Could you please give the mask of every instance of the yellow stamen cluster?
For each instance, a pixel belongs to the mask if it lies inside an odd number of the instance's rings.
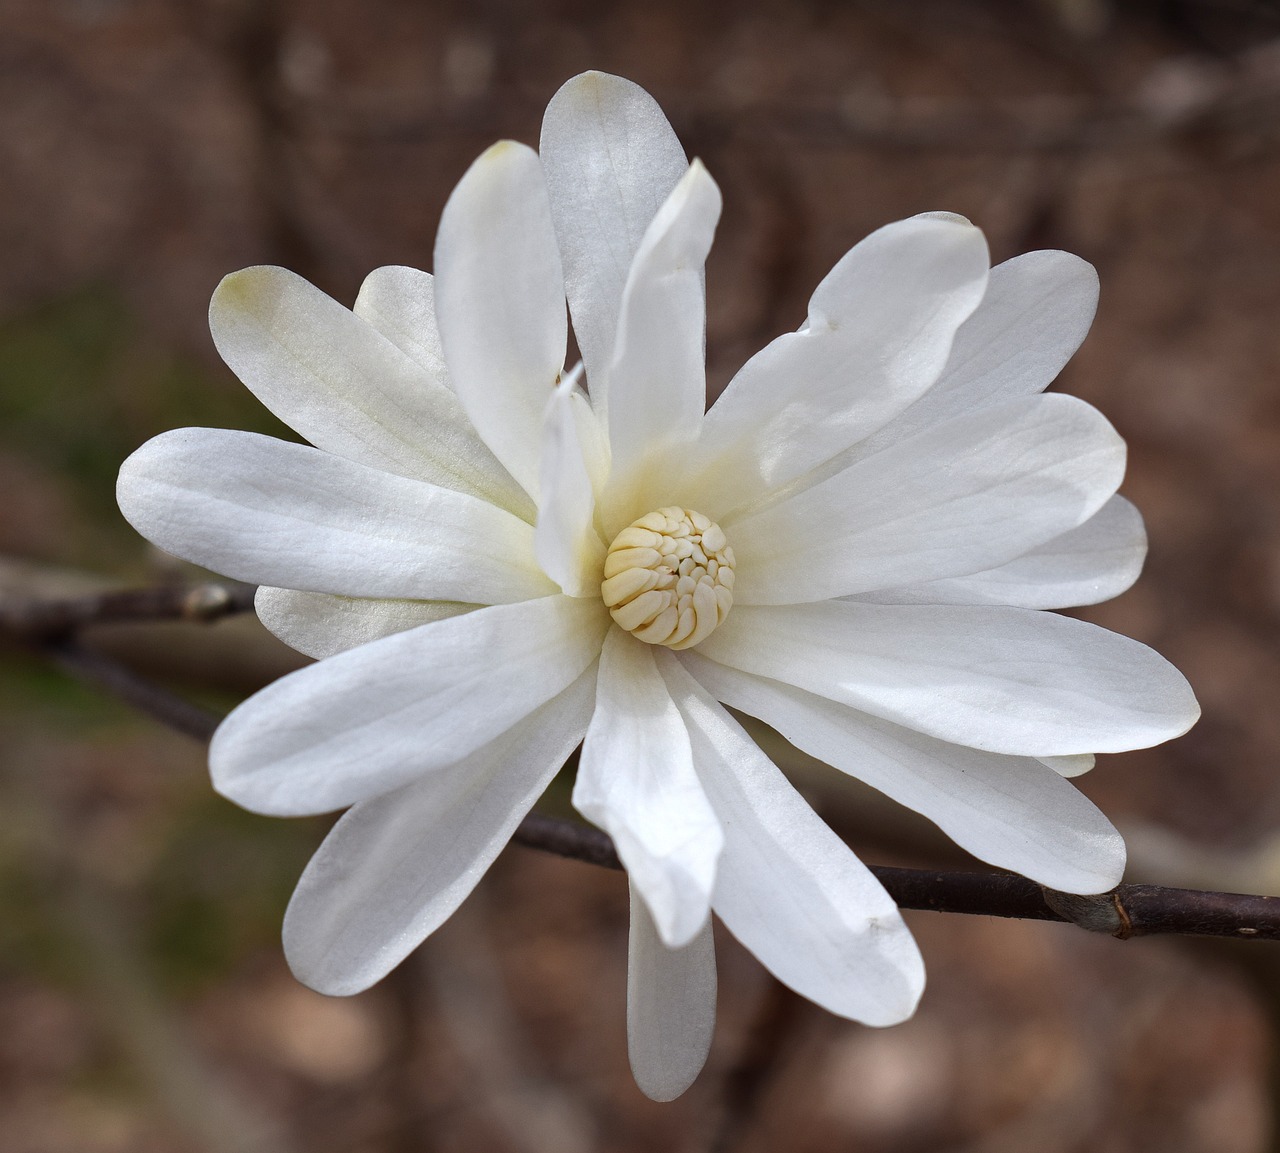
[[[732,606],[735,558],[722,529],[700,513],[677,507],[665,507],[636,520],[616,536],[606,555],[601,593],[614,621],[642,641],[678,649],[690,648],[706,638],[724,619]]]

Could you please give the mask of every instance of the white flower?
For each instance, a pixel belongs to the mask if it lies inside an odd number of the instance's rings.
[[[263,402],[316,447],[230,430],[180,429],[147,443],[122,467],[118,500],[131,523],[165,550],[262,587],[257,607],[269,629],[319,662],[272,684],[229,715],[210,750],[215,787],[250,810],[289,816],[350,807],[306,869],[285,918],[285,951],[298,978],[324,993],[351,994],[376,982],[453,912],[580,740],[575,806],[614,838],[633,885],[628,1019],[633,1070],[646,1093],[668,1100],[693,1081],[709,1046],[716,990],[710,910],[783,982],[837,1014],[881,1026],[907,1018],[924,987],[921,958],[891,899],[718,702],[758,716],[802,749],[928,816],[974,856],[1066,892],[1104,892],[1122,876],[1124,845],[1105,817],[1066,780],[1103,753],[1150,745],[1185,731],[1199,712],[1183,677],[1144,645],[1045,610],[1098,602],[1130,586],[1146,552],[1140,516],[1118,495],[1125,446],[1106,420],[1079,399],[1041,393],[1085,336],[1097,298],[1093,269],[1065,252],[1035,252],[990,269],[983,235],[961,217],[931,213],[884,227],[851,250],[815,290],[806,323],[753,356],[705,416],[703,267],[721,206],[707,170],[687,160],[655,102],[630,82],[590,73],[568,82],[548,107],[539,155],[516,143],[495,144],[465,174],[442,215],[433,277],[403,267],[376,270],[350,313],[287,271],[256,267],[228,277],[214,295],[210,321],[221,355]],[[564,375],[567,297],[591,395]]]

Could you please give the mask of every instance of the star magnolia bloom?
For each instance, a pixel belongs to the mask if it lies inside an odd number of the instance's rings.
[[[1093,754],[1152,745],[1185,731],[1199,712],[1185,680],[1140,643],[1044,610],[1103,601],[1133,583],[1146,550],[1140,516],[1118,495],[1125,445],[1102,416],[1077,398],[1041,394],[1084,337],[1097,301],[1093,269],[1065,252],[1034,252],[991,269],[982,233],[959,216],[930,213],[881,228],[846,254],[813,293],[806,323],[756,354],[705,414],[703,266],[722,205],[717,187],[643,91],[622,79],[588,73],[567,83],[548,106],[539,154],[514,142],[495,144],[465,174],[442,214],[432,276],[402,267],[374,271],[349,312],[286,270],[254,267],[226,278],[211,302],[211,328],[222,356],[257,396],[315,447],[222,429],[179,429],[145,444],[121,469],[118,500],[131,523],[162,548],[260,588],[258,613],[276,635],[319,661],[255,694],[224,721],[210,749],[215,787],[255,812],[298,816],[348,807],[305,871],[285,917],[284,946],[297,977],[326,994],[354,994],[381,978],[456,909],[579,742],[575,806],[613,837],[632,883],[628,1019],[631,1062],[641,1088],[659,1100],[679,1095],[704,1063],[715,1015],[711,911],[782,981],[835,1013],[878,1026],[909,1017],[924,987],[921,957],[893,902],[720,703],[759,717],[800,748],[926,815],[976,857],[1069,893],[1105,892],[1122,876],[1124,844],[1103,815],[1064,778],[1090,767]],[[567,297],[591,395],[564,373]]]

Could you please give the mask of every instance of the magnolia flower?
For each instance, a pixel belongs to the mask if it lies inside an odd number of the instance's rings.
[[[260,588],[256,606],[267,628],[317,662],[276,682],[231,712],[214,739],[209,760],[216,789],[255,812],[291,816],[348,808],[305,870],[284,920],[284,949],[298,978],[325,994],[353,994],[379,980],[456,909],[580,741],[574,805],[613,837],[632,884],[628,1019],[631,1064],[645,1093],[669,1100],[696,1077],[711,1041],[716,983],[710,912],[789,987],[842,1016],[879,1026],[909,1017],[924,987],[921,957],[892,900],[722,706],[757,716],[798,747],[926,815],[975,857],[1069,893],[1105,892],[1121,878],[1125,849],[1113,826],[1065,778],[1092,766],[1092,754],[1152,745],[1185,731],[1198,714],[1187,682],[1146,646],[1045,610],[1103,601],[1132,584],[1146,551],[1140,516],[1118,495],[1125,445],[1098,411],[1071,396],[1041,394],[1084,337],[1097,301],[1093,269],[1065,252],[1034,252],[991,269],[982,232],[954,214],[926,214],[881,228],[846,254],[813,293],[806,322],[753,356],[705,413],[703,268],[722,204],[716,183],[681,147],[653,99],[626,80],[590,73],[566,83],[547,109],[539,154],[515,142],[495,144],[466,173],[443,210],[432,276],[399,266],[373,272],[350,312],[285,270],[255,267],[227,277],[211,301],[212,334],[225,361],[310,447],[237,431],[183,428],[148,442],[121,469],[118,500],[128,519],[160,548]],[[586,374],[565,372],[566,296]]]

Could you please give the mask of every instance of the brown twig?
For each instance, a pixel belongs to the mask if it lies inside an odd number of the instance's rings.
[[[198,740],[209,741],[222,718],[218,714],[193,703],[165,688],[137,674],[116,660],[83,647],[74,641],[65,640],[45,646],[45,651],[52,661],[72,676],[100,687],[135,708],[177,731]]]
[[[1222,893],[1148,885],[1121,885],[1111,893],[1085,896],[1059,893],[1012,874],[925,870],[871,865],[870,869],[901,908],[1074,923],[1082,928],[1126,939],[1133,936],[1175,934],[1239,938],[1245,940],[1280,940],[1280,897]],[[532,813],[517,830],[514,840],[526,846],[613,869],[622,869],[609,836],[592,826]]]
[[[150,621],[185,621],[208,622],[253,610],[254,586],[212,582],[192,586],[170,585],[109,591],[81,596],[60,598],[0,597],[0,631],[18,640],[41,645],[56,643],[77,633],[87,626]]]
[[[1147,885],[1122,885],[1110,893],[1085,896],[1059,893],[1015,875],[871,866],[871,870],[901,908],[1013,918],[1066,922],[1121,938],[1159,934],[1179,934],[1255,940],[1280,940],[1280,897],[1214,892]],[[80,646],[75,638],[80,628],[110,622],[152,620],[209,620],[251,608],[253,589],[243,586],[208,585],[185,588],[143,589],[40,602],[0,602],[0,629],[43,652],[73,676],[94,683],[166,724],[197,739],[208,740],[221,718],[139,675],[117,661]],[[520,845],[608,868],[622,869],[611,839],[602,831],[578,822],[531,812],[512,838]]]

